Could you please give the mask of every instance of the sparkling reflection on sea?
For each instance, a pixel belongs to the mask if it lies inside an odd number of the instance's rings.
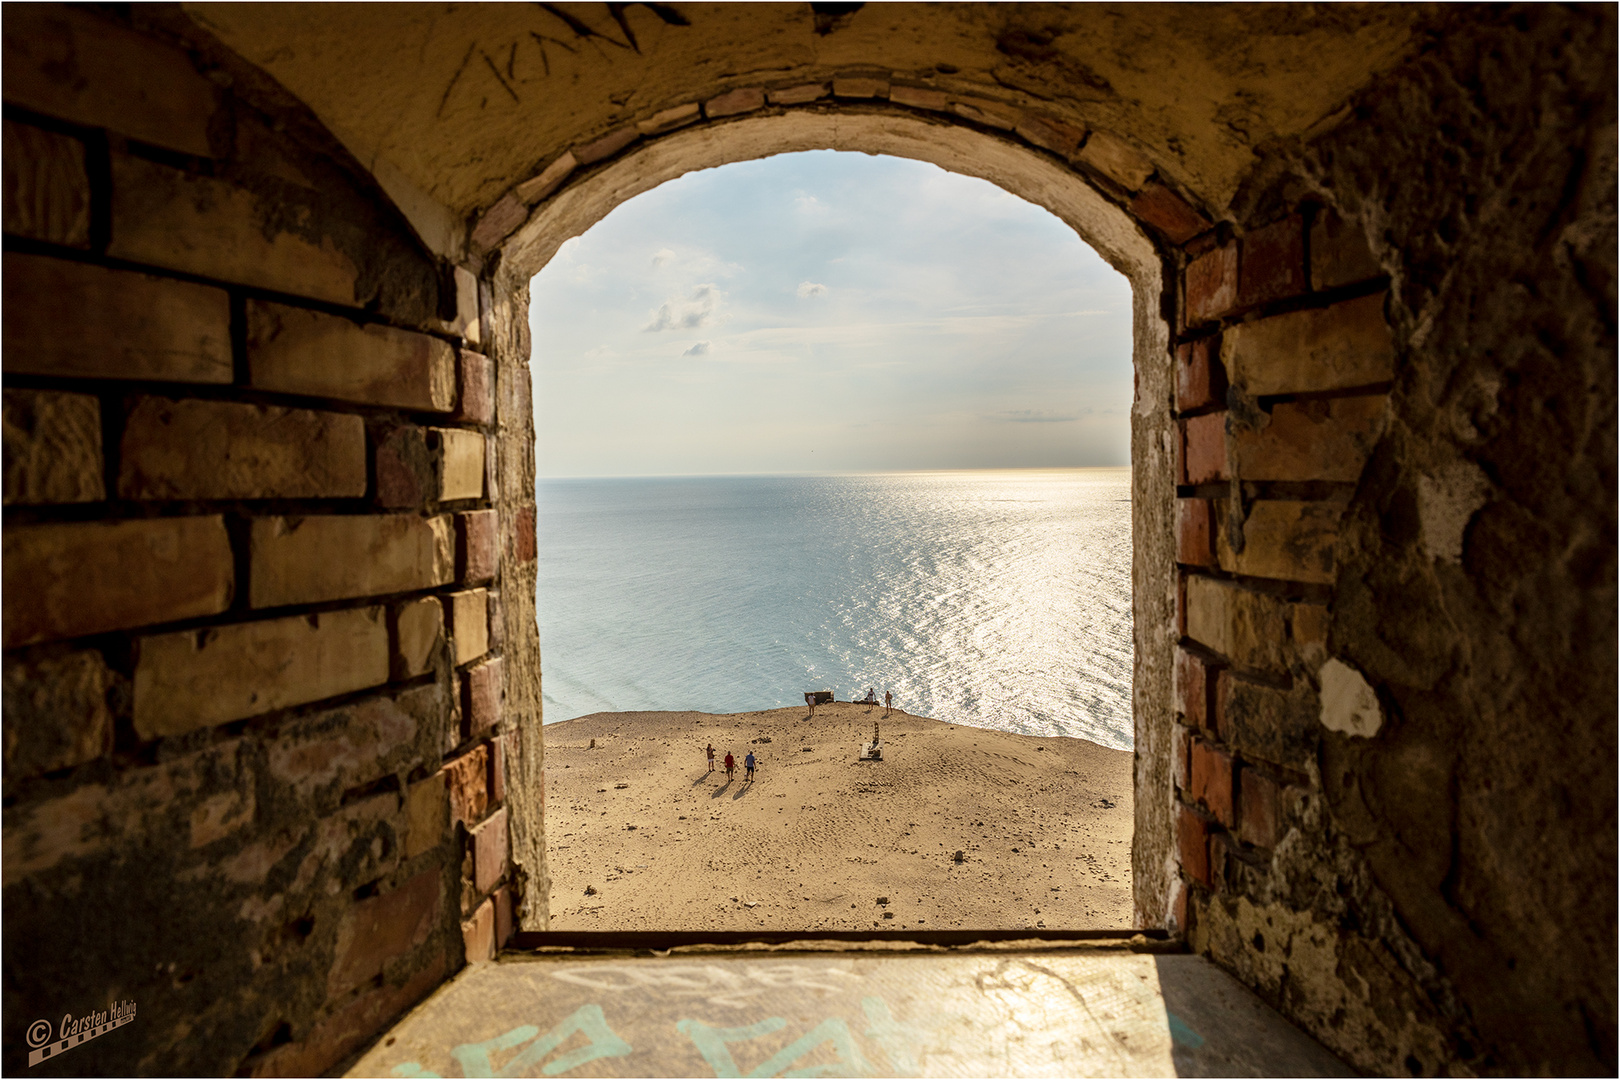
[[[997,470],[816,477],[723,477],[542,480],[538,485],[539,577],[537,589],[545,717],[549,723],[601,711],[666,710],[733,712],[802,704],[804,691],[830,688],[843,701],[871,686],[914,715],[1033,735],[1071,735],[1123,750],[1131,748],[1130,473],[1128,468]]]

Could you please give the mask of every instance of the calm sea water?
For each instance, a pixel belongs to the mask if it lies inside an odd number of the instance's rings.
[[[539,617],[546,722],[602,711],[653,710],[743,711],[802,704],[805,690],[830,689],[843,701],[871,686],[913,714],[1025,734],[1079,736],[1113,748],[1131,748],[1130,471],[1122,469],[1006,470],[822,477],[728,477],[544,480],[539,483]]]

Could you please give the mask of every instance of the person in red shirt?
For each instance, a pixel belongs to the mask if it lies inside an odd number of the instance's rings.
[[[725,756],[724,761],[725,770],[728,781],[732,780],[735,767],[735,760],[731,752],[728,751]]]

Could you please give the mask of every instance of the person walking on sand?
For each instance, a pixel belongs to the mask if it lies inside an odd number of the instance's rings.
[[[735,760],[731,752],[728,751],[724,758],[724,766],[728,782],[733,778],[735,766]]]
[[[756,759],[754,753],[750,750],[744,759],[745,773],[745,781],[751,782],[754,778]]]
[[[892,709],[892,692],[886,690],[884,698],[885,710],[884,716],[887,717]]]
[[[710,744],[706,748],[707,757],[708,771],[712,773],[715,769],[715,748]]]

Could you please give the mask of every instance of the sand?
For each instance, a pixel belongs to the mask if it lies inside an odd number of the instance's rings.
[[[553,930],[773,930],[1123,928],[1130,926],[1131,754],[1071,738],[1038,738],[962,726],[851,703],[820,705],[810,720],[804,707],[727,715],[680,712],[603,713],[546,726],[547,832]],[[703,748],[712,741],[720,762],[729,749],[737,758],[736,779],[707,771]],[[882,722],[883,762],[857,763],[858,750],[871,738],[874,719]],[[754,783],[743,781],[742,758],[751,748],[760,760]]]

